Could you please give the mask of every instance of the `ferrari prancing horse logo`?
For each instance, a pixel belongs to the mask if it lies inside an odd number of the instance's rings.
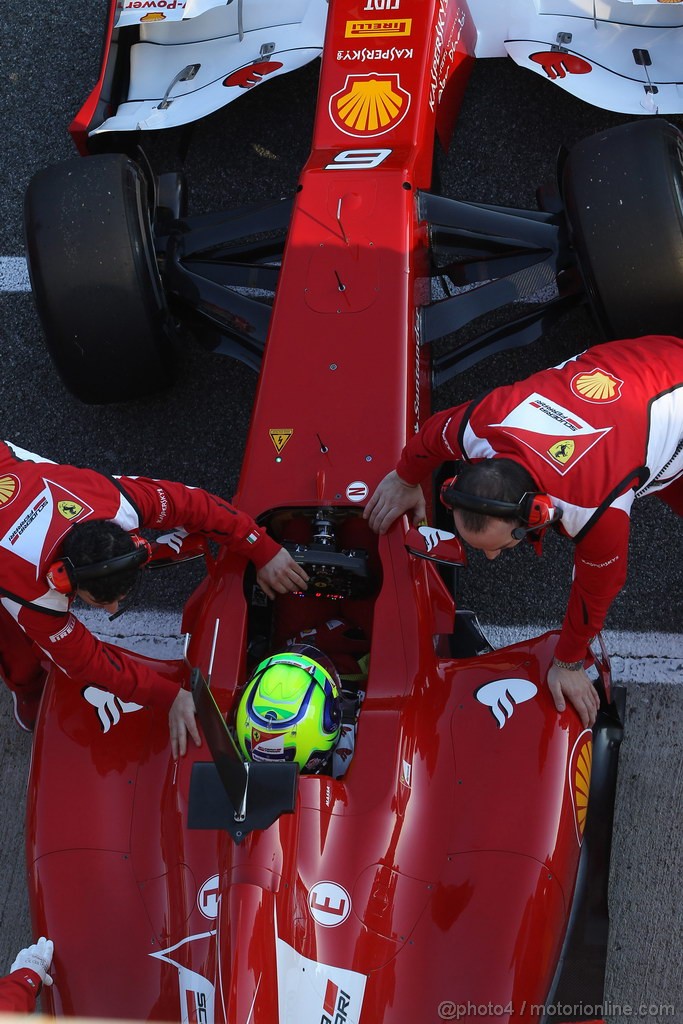
[[[575,444],[573,440],[569,439],[565,439],[554,444],[548,449],[548,454],[557,462],[563,465],[567,463],[575,452]]]
[[[67,520],[71,520],[77,517],[83,510],[83,506],[74,501],[61,500],[57,504],[57,508],[60,514]]]

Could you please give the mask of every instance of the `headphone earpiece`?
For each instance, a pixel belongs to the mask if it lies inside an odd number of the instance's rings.
[[[548,494],[540,493],[528,493],[523,496],[521,504],[528,506],[523,511],[523,516],[526,520],[528,527],[532,529],[542,529],[561,518],[561,512],[555,509]]]
[[[69,559],[67,558],[54,562],[49,568],[46,574],[46,578],[50,589],[54,590],[61,594],[69,595],[75,592],[77,586],[72,573],[73,568]]]
[[[71,595],[83,584],[96,579],[100,579],[131,568],[144,566],[152,558],[152,546],[144,537],[137,534],[129,535],[135,546],[134,551],[76,568],[69,558],[58,559],[47,570],[46,577],[49,587],[62,594]]]

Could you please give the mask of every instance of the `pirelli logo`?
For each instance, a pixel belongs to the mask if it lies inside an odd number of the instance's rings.
[[[384,37],[411,36],[412,18],[398,18],[396,19],[375,19],[352,21],[346,21],[345,37],[357,40]]]

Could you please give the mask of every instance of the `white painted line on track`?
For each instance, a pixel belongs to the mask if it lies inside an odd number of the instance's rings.
[[[610,658],[613,678],[616,682],[683,684],[683,634],[677,633],[617,631],[605,630],[603,635]],[[183,639],[180,629],[181,613],[132,610],[113,622],[109,622],[106,613],[90,609],[78,609],[78,616],[95,633],[104,640],[125,646],[151,657],[176,659],[182,657]],[[526,627],[507,627],[482,624],[483,632],[494,647],[501,648],[539,635],[556,626],[542,624]]]
[[[618,682],[683,684],[683,633],[645,632],[639,633],[630,631],[604,630],[603,637],[610,659],[613,680]],[[558,626],[541,624],[524,628],[482,625],[483,633],[496,648],[516,643],[533,636],[537,636]]]
[[[31,288],[27,264],[25,257],[0,257],[0,292],[11,293],[30,292]]]

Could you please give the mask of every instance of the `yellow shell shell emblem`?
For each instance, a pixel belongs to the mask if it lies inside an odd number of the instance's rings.
[[[83,510],[83,506],[74,501],[62,500],[57,503],[57,508],[60,514],[67,520],[71,520],[77,517]]]
[[[344,88],[330,98],[330,113],[333,120],[341,130],[348,134],[363,136],[384,134],[403,120],[409,108],[410,96],[400,85],[398,75],[389,75],[381,76],[372,74],[365,76],[348,76]]]
[[[548,450],[548,454],[557,462],[563,465],[569,461],[574,453],[575,449],[575,445],[574,441],[570,439],[566,439],[555,443]]]
[[[0,478],[0,505],[4,505],[11,501],[17,492],[18,483],[16,478],[12,476],[4,476]]]
[[[592,764],[592,740],[588,737],[579,749],[574,766],[573,779],[573,792],[576,817],[576,824],[580,841],[583,837],[586,821]]]
[[[571,382],[572,389],[576,395],[588,401],[599,403],[608,403],[620,398],[622,381],[605,371],[596,369],[588,373],[581,373],[576,375]]]

